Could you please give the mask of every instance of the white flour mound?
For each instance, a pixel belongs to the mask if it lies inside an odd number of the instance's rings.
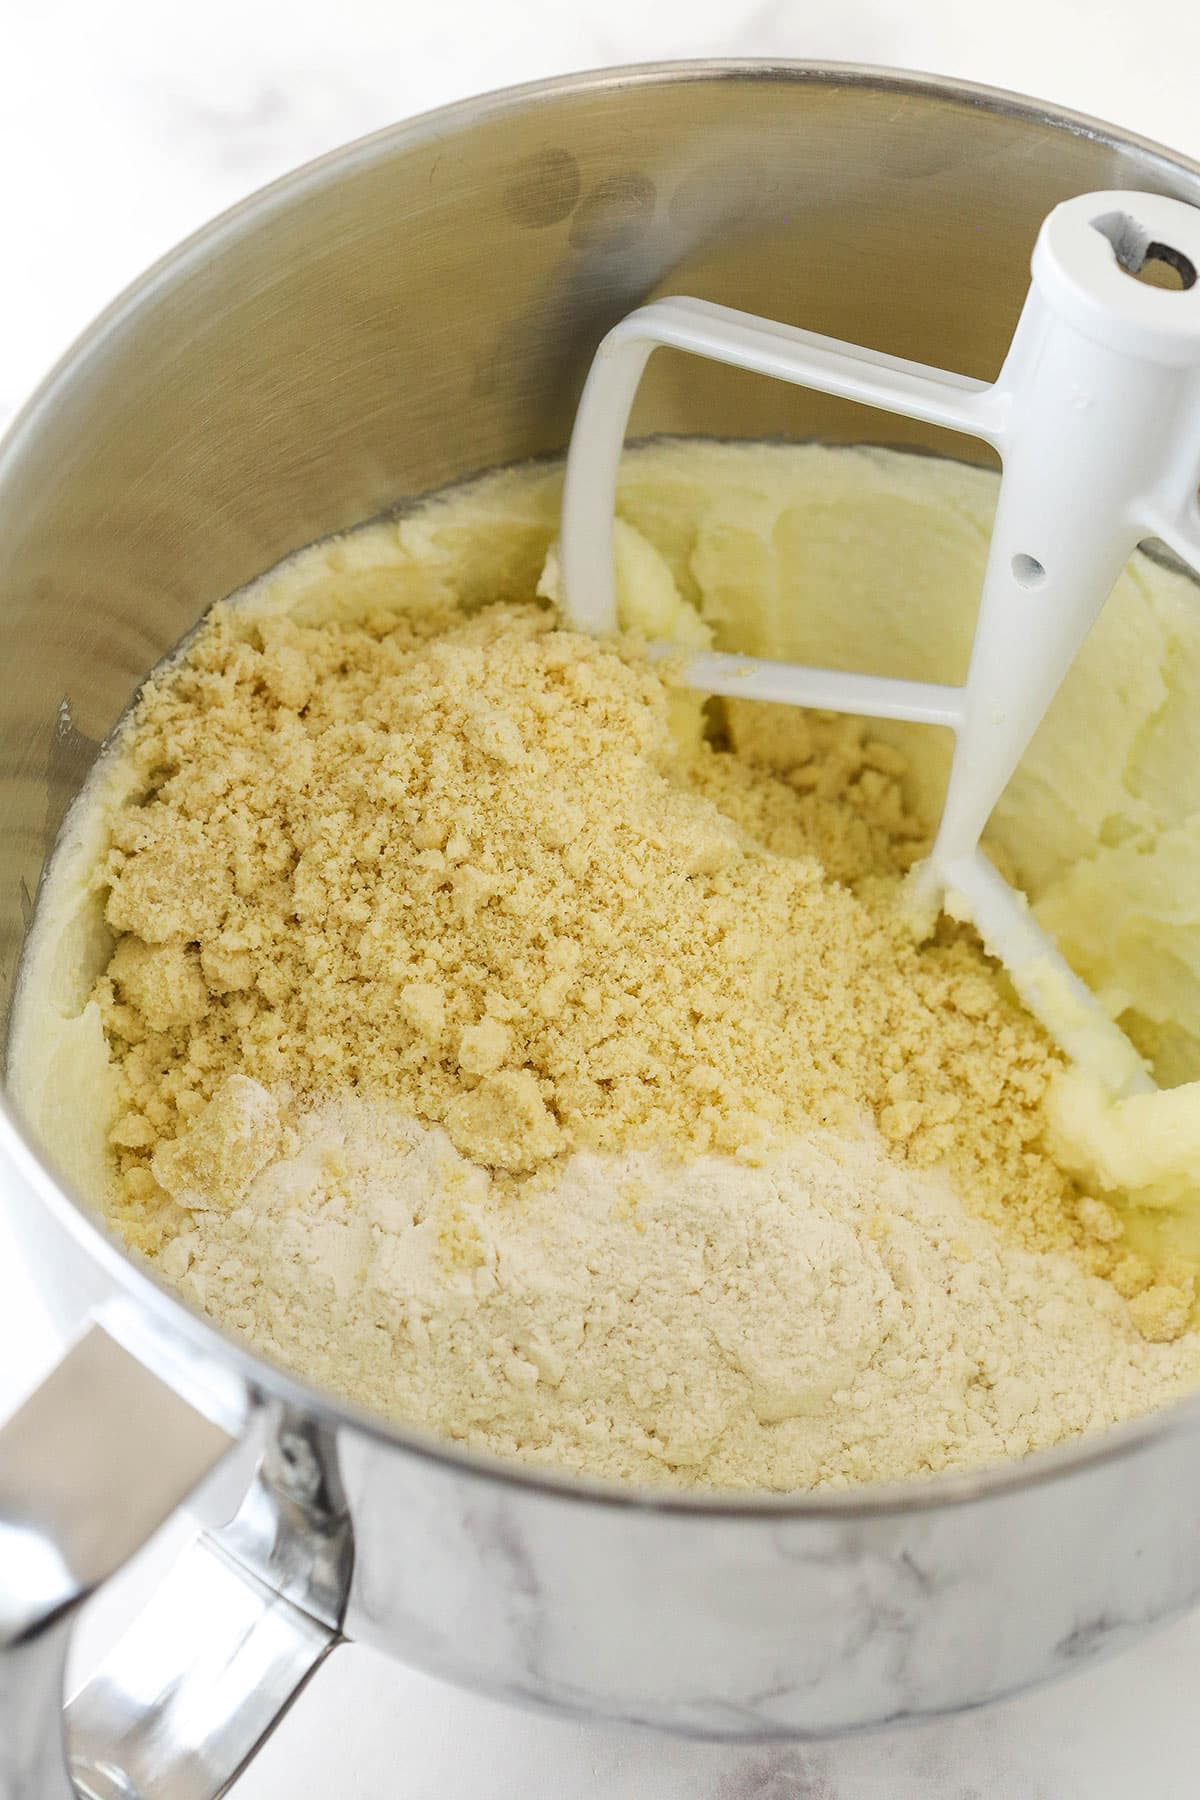
[[[1067,1256],[1016,1250],[966,1213],[948,1183],[895,1165],[873,1133],[851,1141],[820,1133],[759,1168],[717,1158],[670,1166],[650,1154],[576,1155],[560,1170],[514,1193],[460,1158],[442,1132],[416,1124],[391,1107],[345,1094],[304,1115],[242,1078],[260,1119],[279,1104],[278,1150],[233,1203],[200,1212],[162,1255],[163,1270],[213,1317],[247,1335],[262,1351],[361,1405],[484,1450],[615,1479],[795,1491],[989,1464],[1112,1424],[1170,1400],[1197,1378],[1195,1339],[1162,1346],[1139,1339],[1117,1294]]]

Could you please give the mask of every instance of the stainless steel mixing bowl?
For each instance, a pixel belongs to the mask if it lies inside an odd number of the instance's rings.
[[[1085,189],[1151,189],[1200,202],[1200,167],[1107,127],[1001,94],[861,68],[691,64],[575,77],[455,106],[333,154],[238,207],[169,257],[112,307],[49,378],[0,451],[0,972],[6,1009],[39,875],[66,807],[140,679],[209,605],[298,546],[477,469],[561,449],[591,350],[622,313],[659,291],[688,291],[990,380],[1017,318],[1036,226],[1055,202]],[[267,1366],[199,1319],[123,1255],[55,1178],[55,1148],[0,1120],[0,1179],[46,1295],[67,1320],[86,1308],[91,1326],[0,1439],[0,1787],[13,1795],[217,1794],[320,1659],[346,1635],[494,1694],[705,1734],[813,1735],[970,1706],[1065,1671],[1192,1604],[1200,1591],[1200,1403],[1189,1403],[1102,1440],[985,1474],[884,1491],[741,1502],[615,1491],[498,1466],[357,1415]],[[639,398],[637,430],[938,443],[932,433],[778,384],[661,354]],[[205,1524],[157,1601],[69,1710],[67,1776],[58,1724],[64,1647],[75,1609],[187,1495]]]

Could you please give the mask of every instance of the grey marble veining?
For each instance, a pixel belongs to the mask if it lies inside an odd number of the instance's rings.
[[[508,1698],[707,1735],[824,1737],[861,1726],[917,1721],[1075,1672],[1097,1656],[1117,1651],[1200,1594],[1200,1535],[1192,1530],[1195,1442],[1184,1432],[1157,1445],[1152,1457],[1108,1460],[1055,1480],[957,1505],[853,1519],[679,1518],[663,1511],[563,1505],[557,1496],[506,1485],[480,1489],[454,1470],[400,1464],[350,1436],[340,1446],[358,1548],[346,1628],[357,1642],[402,1649],[411,1662]],[[1158,1496],[1153,1518],[1138,1502],[1149,1479]],[[421,1548],[411,1560],[394,1555],[396,1536]]]
[[[340,1792],[393,1794],[396,1766],[420,1800],[726,1800],[1134,1800],[1194,1800],[1197,1736],[1191,1722],[1197,1635],[1179,1624],[1138,1650],[1046,1691],[950,1720],[818,1745],[729,1745],[695,1742],[628,1727],[562,1721],[473,1697],[395,1666],[357,1647],[331,1662],[242,1785],[243,1800],[275,1800],[288,1776],[298,1800]],[[327,1721],[337,1716],[354,1729],[331,1735]]]

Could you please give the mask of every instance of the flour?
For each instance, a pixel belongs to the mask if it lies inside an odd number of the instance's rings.
[[[217,1100],[281,1131],[283,1147],[235,1202],[198,1212],[162,1255],[162,1268],[200,1306],[273,1357],[362,1406],[485,1451],[607,1478],[743,1489],[804,1490],[984,1465],[1115,1423],[1184,1391],[1197,1374],[1195,1338],[1160,1346],[1139,1338],[1118,1295],[1069,1256],[1004,1247],[987,1224],[968,1216],[947,1181],[899,1166],[871,1130],[847,1139],[819,1132],[757,1168],[714,1157],[674,1165],[649,1152],[577,1155],[517,1197],[457,1153],[444,1133],[413,1122],[396,1105],[345,1095],[303,1112],[242,1078],[240,1093]]]

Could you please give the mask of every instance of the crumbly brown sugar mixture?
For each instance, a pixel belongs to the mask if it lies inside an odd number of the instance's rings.
[[[18,1102],[70,1181],[195,1305],[279,1364],[375,1412],[482,1450],[617,1480],[790,1491],[981,1466],[1142,1414],[1196,1385],[1190,1088],[1156,1096],[1174,1121],[1156,1153],[1175,1186],[1132,1181],[1124,1120],[1083,1121],[1105,1154],[1076,1161],[1065,1108],[1074,1078],[964,927],[915,942],[897,900],[940,804],[945,765],[938,733],[696,698],[670,686],[633,637],[602,645],[558,629],[554,598],[558,475],[512,470],[300,554],[207,618],[176,661],[158,671],[64,826],[25,952],[10,1058]],[[651,637],[925,678],[961,680],[995,487],[983,472],[882,452],[686,443],[638,450],[624,469],[614,547],[623,616]],[[1115,591],[1066,693],[994,819],[989,844],[1083,973],[1153,1053],[1164,1086],[1195,1074],[1193,813],[1183,819],[1200,683],[1193,593],[1149,563]]]
[[[895,906],[900,878],[925,842],[901,795],[902,758],[854,721],[810,715],[773,730],[773,708],[727,705],[722,736],[681,743],[670,727],[669,690],[632,645],[609,647],[561,630],[543,606],[500,604],[468,618],[450,607],[308,626],[216,608],[180,662],[147,690],[129,746],[139,784],[113,821],[106,915],[118,941],[97,993],[119,1069],[122,1107],[112,1135],[121,1171],[121,1228],[149,1251],[179,1225],[179,1203],[217,1179],[244,1188],[264,1147],[249,1121],[242,1174],[224,1081],[233,1073],[307,1097],[351,1089],[402,1103],[417,1119],[442,1126],[465,1157],[507,1177],[526,1177],[576,1148],[754,1156],[802,1131],[871,1114],[894,1152],[915,1166],[946,1164],[970,1205],[1036,1248],[1087,1240],[1095,1267],[1114,1258],[1081,1224],[1078,1191],[1042,1147],[1042,1096],[1059,1059],[968,934],[951,929],[916,945]],[[1153,1335],[1172,1335],[1186,1316],[1185,1275],[1171,1271],[1135,1302]]]

